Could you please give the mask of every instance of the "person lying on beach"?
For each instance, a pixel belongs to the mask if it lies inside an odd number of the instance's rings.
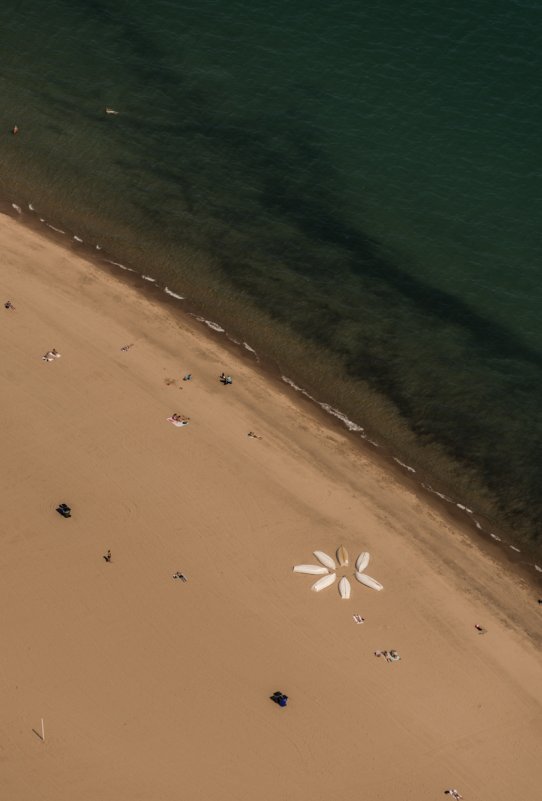
[[[7,300],[4,305],[5,309],[11,310],[15,310],[15,308],[11,301]]]
[[[47,352],[43,357],[42,355],[42,360],[48,361],[52,361],[53,359],[58,358],[62,355],[58,353],[54,347],[52,350]]]
[[[459,792],[458,790],[454,789],[448,789],[443,792],[446,794],[448,794],[458,801],[461,801],[459,800],[464,798],[463,797]]]
[[[191,419],[190,418],[183,415],[180,415],[175,413],[171,415],[171,419],[177,422],[185,421],[189,421]]]
[[[187,577],[183,574],[177,571],[173,576],[173,579],[179,579],[184,582],[188,581],[187,580]]]
[[[191,381],[192,379],[192,374],[188,373],[183,377],[183,381]]]
[[[474,626],[478,633],[483,634],[487,633],[487,630],[480,625],[479,624],[475,624],[475,626]]]
[[[262,439],[262,437],[255,434],[255,433],[251,431],[249,432],[248,433],[248,437],[258,439]]]
[[[128,344],[122,347],[121,346],[121,351],[125,352],[129,350],[132,346],[133,348],[133,343],[129,344]]]

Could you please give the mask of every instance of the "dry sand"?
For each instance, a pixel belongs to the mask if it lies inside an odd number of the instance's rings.
[[[541,796],[542,662],[536,646],[542,613],[531,590],[375,464],[241,358],[131,288],[4,215],[0,219],[1,275],[2,507],[2,646],[0,658],[0,772],[3,798],[18,801],[168,801],[185,797],[191,801],[305,801],[340,795],[377,801],[431,801],[456,786],[467,801],[539,801]],[[314,577],[292,574],[294,563],[314,562],[314,548],[331,554],[343,543],[352,559],[363,549],[373,554],[368,572],[386,586],[380,594],[353,582],[351,601],[340,600],[336,586],[319,594],[308,591]],[[403,659],[392,665],[372,653],[379,648],[396,648]],[[190,416],[190,425],[177,429],[165,421],[173,411]],[[284,710],[268,699],[276,689],[291,696]],[[72,505],[73,517],[65,521],[54,510],[59,501]],[[233,387],[223,387],[216,378],[223,369],[234,376]],[[55,346],[62,358],[46,364],[40,356]],[[172,580],[177,569],[188,575],[188,583]],[[363,626],[352,622],[354,612],[366,617]],[[487,627],[487,635],[476,634],[475,622]],[[45,743],[36,735],[45,718]],[[194,375],[191,383],[179,379],[189,370]],[[101,558],[111,548],[111,565]],[[2,308],[10,298],[17,310]]]

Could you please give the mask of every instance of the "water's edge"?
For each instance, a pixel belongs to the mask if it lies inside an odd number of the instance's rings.
[[[152,300],[167,304],[171,311],[182,316],[184,322],[204,325],[204,334],[213,337],[220,336],[223,344],[241,351],[284,391],[293,390],[298,399],[307,403],[327,425],[347,430],[350,441],[386,469],[401,483],[417,494],[466,531],[478,546],[489,547],[492,557],[501,557],[527,580],[537,586],[542,583],[542,566],[538,564],[536,550],[517,545],[506,531],[501,530],[475,510],[439,489],[438,482],[430,482],[422,472],[402,461],[391,450],[369,437],[362,425],[350,419],[338,409],[314,397],[291,378],[282,374],[279,366],[273,363],[263,354],[257,353],[248,342],[232,336],[220,323],[207,319],[200,314],[200,309],[193,307],[190,298],[173,291],[154,278],[116,260],[114,255],[103,251],[99,244],[86,242],[76,233],[69,231],[38,215],[30,203],[24,206],[11,200],[0,199],[0,212],[16,218],[20,222],[91,262],[101,269],[145,293],[146,298],[152,291]]]

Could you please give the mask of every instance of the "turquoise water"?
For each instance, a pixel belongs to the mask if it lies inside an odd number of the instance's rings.
[[[537,546],[542,464],[541,378],[542,370],[539,111],[537,94],[541,73],[538,43],[542,27],[542,9],[528,2],[390,2],[222,2],[49,2],[5,0],[0,9],[2,120],[2,193],[22,206],[31,200],[38,214],[102,246],[105,254],[155,277],[256,350],[314,396],[337,407],[435,487],[487,516],[493,525]],[[120,111],[118,116],[104,114],[106,105]],[[17,138],[8,133],[16,122],[21,129]]]

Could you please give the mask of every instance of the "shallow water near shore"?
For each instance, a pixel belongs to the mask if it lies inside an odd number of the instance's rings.
[[[528,4],[456,2],[451,6],[339,3],[331,5],[202,2],[198,4],[86,3],[16,4],[10,0],[0,10],[3,49],[2,194],[85,242],[99,243],[107,257],[152,278],[271,361],[292,382],[349,419],[440,492],[484,515],[516,539],[538,549],[542,466],[542,327],[539,271],[538,110],[534,97],[539,12]],[[8,134],[16,122],[21,133]]]

